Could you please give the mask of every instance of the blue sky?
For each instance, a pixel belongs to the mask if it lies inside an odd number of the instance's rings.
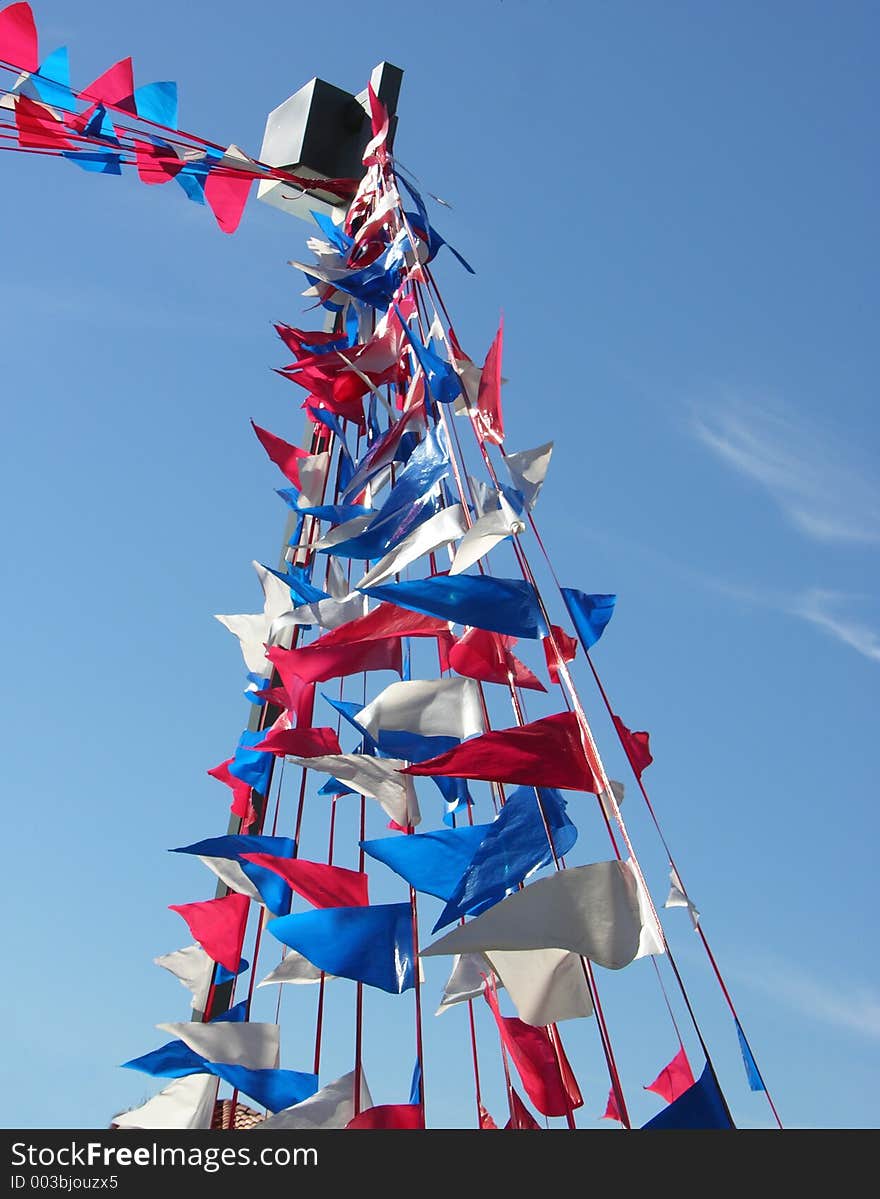
[[[434,210],[438,228],[477,268],[475,278],[441,255],[436,272],[462,344],[480,360],[504,311],[508,449],[555,440],[554,459],[536,515],[563,585],[619,595],[617,613],[594,657],[616,709],[630,727],[650,729],[655,762],[644,778],[785,1124],[810,1127],[876,1127],[880,992],[873,942],[877,826],[873,761],[880,652],[876,382],[877,294],[876,8],[870,4],[518,3],[415,5],[377,20],[346,0],[333,9],[266,2],[245,22],[239,5],[122,7],[100,0],[35,3],[44,52],[69,44],[74,82],[84,86],[115,59],[133,53],[137,80],[178,79],[183,128],[258,152],[266,113],[315,74],[356,92],[383,57],[405,68],[397,154],[425,187],[454,205]],[[299,440],[299,393],[269,370],[285,361],[270,322],[301,323],[301,280],[285,263],[302,255],[308,227],[254,201],[231,239],[178,190],[86,175],[63,163],[10,154],[0,158],[6,297],[2,325],[5,669],[7,1055],[0,1122],[10,1127],[99,1126],[156,1088],[116,1065],[161,1043],[155,1022],[186,1018],[185,993],[150,960],[187,942],[185,928],[166,905],[210,896],[212,880],[165,849],[225,831],[227,794],[204,771],[229,755],[248,714],[237,646],[210,614],[253,610],[259,593],[249,561],[275,561],[285,516],[248,419]],[[645,962],[600,983],[635,1116],[647,1120],[658,1107],[641,1089],[677,1049]],[[665,922],[738,1124],[767,1125],[768,1107],[746,1088],[732,1026],[683,912]],[[463,1013],[452,1012],[427,1026],[429,1122],[470,1124],[473,1105]],[[405,1100],[411,1044],[397,1045],[399,1014],[370,997],[366,1067],[378,1103]],[[590,1027],[562,1029],[587,1100],[578,1124],[594,1128],[608,1093]],[[664,859],[632,786],[623,808],[655,897],[665,897]],[[574,673],[612,776],[625,777],[618,747],[582,660]],[[340,983],[326,1068],[351,1068],[351,993]],[[608,856],[582,796],[570,796],[584,862]],[[284,1066],[309,1069],[292,1000],[283,1036]],[[501,1118],[502,1094],[484,1022],[488,1106]],[[445,972],[431,960],[426,1008],[432,1011]],[[306,830],[316,857],[325,815],[315,807]]]

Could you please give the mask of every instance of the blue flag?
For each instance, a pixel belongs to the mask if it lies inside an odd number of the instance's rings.
[[[414,954],[411,910],[408,902],[360,907],[327,908],[278,918],[269,921],[267,928],[280,941],[299,952],[320,969],[328,973],[362,982],[396,995],[414,986]]]
[[[416,358],[423,371],[429,391],[436,401],[443,403],[452,403],[461,392],[460,380],[448,361],[440,358],[434,351],[432,342],[430,346],[424,346],[411,330],[396,303],[394,307],[401,325]]]
[[[268,790],[274,763],[274,755],[267,751],[257,751],[252,748],[266,738],[265,731],[251,731],[245,730],[241,736],[233,758],[228,767],[230,774],[246,783],[260,794],[265,796]]]
[[[175,1039],[149,1053],[122,1064],[122,1068],[129,1068],[143,1072],[155,1077],[177,1078],[196,1073],[211,1072],[212,1068],[203,1057],[191,1049],[181,1039]],[[233,1022],[243,1022],[247,1020],[247,1001],[243,1001],[213,1019],[210,1023]]]
[[[382,862],[398,874],[417,890],[447,901],[456,890],[465,871],[491,825],[465,825],[460,828],[446,828],[424,833],[362,841],[360,845],[368,855]]]
[[[307,1099],[318,1091],[318,1075],[313,1073],[305,1073],[283,1069],[250,1069],[243,1066],[218,1063],[209,1063],[205,1068],[274,1113]]]
[[[549,634],[533,587],[525,580],[494,578],[487,576],[461,574],[453,576],[442,575],[361,589],[367,595],[412,610],[467,625],[514,636],[535,639]]]
[[[583,647],[587,651],[598,641],[613,614],[617,595],[587,595],[572,588],[560,588],[563,598]]]
[[[749,1088],[753,1091],[766,1091],[765,1085],[739,1022],[735,1019],[736,1028]]]
[[[276,916],[289,913],[292,894],[291,889],[284,879],[272,871],[242,859],[241,854],[262,853],[280,857],[293,857],[295,850],[295,841],[286,837],[239,835],[226,835],[203,840],[186,847],[179,847],[172,851],[200,856],[226,858],[236,862],[244,874],[255,886],[267,908]]]
[[[706,1129],[734,1127],[713,1071],[707,1062],[699,1079],[673,1102],[642,1127],[646,1129]]]
[[[553,859],[534,787],[519,787],[509,795],[496,820],[486,827],[485,836],[462,875],[434,928],[434,932],[465,914],[475,914],[499,901],[532,871],[550,863]],[[577,829],[566,814],[566,801],[557,790],[541,788],[539,792],[543,811],[552,835],[557,857],[569,852],[577,840]]]

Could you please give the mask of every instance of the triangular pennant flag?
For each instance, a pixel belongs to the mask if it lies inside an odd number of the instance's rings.
[[[246,895],[233,894],[211,900],[180,905],[169,905],[170,910],[177,912],[187,924],[194,938],[212,958],[234,973],[238,970],[250,901]]]
[[[699,1079],[670,1105],[642,1127],[646,1129],[697,1129],[730,1128],[734,1126],[716,1078],[708,1061]]]
[[[267,733],[264,740],[253,748],[267,751],[277,755],[287,755],[303,757],[309,757],[330,754],[341,754],[342,750],[335,730],[329,727],[314,727],[310,728],[274,728]]]
[[[255,1126],[254,1132],[283,1130],[343,1129],[354,1116],[355,1073],[351,1072],[330,1083],[308,1099],[280,1112]],[[364,1110],[372,1106],[372,1099],[362,1070],[360,1086],[360,1109]]]
[[[545,691],[545,687],[529,669],[510,652],[517,639],[478,628],[469,628],[450,648],[448,654],[449,664],[458,674],[484,682],[491,682],[509,685],[511,678],[514,686],[526,689]]]
[[[457,828],[441,829],[405,837],[388,837],[360,842],[360,846],[370,856],[382,862],[402,877],[416,890],[447,900],[454,894],[468,865],[492,825],[464,825]]]
[[[481,441],[489,441],[500,446],[504,442],[504,436],[501,401],[501,391],[502,379],[501,375],[503,336],[503,317],[498,330],[486,356],[482,370],[477,398],[477,411],[475,415],[475,426]]]
[[[533,1027],[514,1017],[502,1017],[496,997],[491,987],[486,989],[485,998],[495,1018],[501,1038],[519,1074],[526,1092],[538,1111],[547,1116],[562,1116],[582,1105],[583,1101],[567,1062],[563,1065],[565,1055],[558,1040],[556,1049],[546,1029]]]
[[[278,874],[300,895],[317,908],[366,906],[369,902],[368,893],[368,879],[365,873],[298,858],[281,858],[262,853],[244,854],[246,860]]]
[[[546,635],[547,629],[534,588],[525,580],[496,578],[485,575],[438,576],[361,589],[369,596],[464,625],[470,625],[504,634],[534,639]]]
[[[747,1079],[751,1091],[766,1091],[765,1085],[739,1021],[735,1017],[735,1023]]]
[[[561,588],[562,596],[585,650],[589,650],[600,638],[613,613],[616,601],[616,595],[587,595],[577,590],[569,588]]]
[[[357,722],[375,738],[381,730],[407,731],[427,737],[446,736],[461,740],[484,733],[485,724],[479,688],[472,679],[448,679],[404,681],[392,683],[357,714]]]
[[[487,952],[486,959],[507,990],[521,1020],[527,1024],[541,1027],[568,1019],[588,1017],[594,1012],[581,958],[570,951],[558,949],[535,949],[512,952],[493,950]]]
[[[0,59],[25,72],[37,72],[39,63],[38,46],[38,37],[32,10],[29,3],[15,3],[0,11]]]
[[[515,1089],[511,1087],[509,1092],[510,1096],[511,1116],[504,1128],[507,1130],[540,1130],[540,1126],[529,1111]]]
[[[207,1129],[211,1128],[218,1079],[212,1074],[192,1074],[173,1081],[140,1107],[116,1114],[111,1121],[111,1127],[155,1130],[188,1129]]]
[[[424,1129],[424,1118],[420,1105],[400,1104],[372,1107],[362,1111],[345,1125],[349,1129],[386,1129],[411,1130]]]
[[[159,1023],[156,1027],[176,1037],[204,1060],[210,1070],[213,1063],[242,1066],[253,1070],[274,1069],[278,1068],[280,1030],[278,1024],[245,1021],[230,1021]]]
[[[235,163],[239,163],[244,167],[251,167],[251,160],[235,146],[230,146],[219,163],[212,168],[205,182],[204,192],[206,202],[213,212],[221,230],[228,234],[234,233],[241,220],[251,186],[255,177],[251,170],[236,169]]]
[[[613,715],[613,722],[636,777],[640,779],[642,773],[653,761],[649,746],[649,733],[644,731],[631,732],[617,715]]]
[[[250,421],[255,433],[270,459],[293,485],[300,490],[299,462],[309,456],[308,451],[289,443]]]
[[[604,1112],[600,1119],[614,1120],[622,1124],[623,1120],[620,1113],[617,1099],[613,1085],[609,1091],[608,1101]]]
[[[322,639],[301,649],[286,650],[272,646],[267,651],[266,656],[277,669],[286,687],[291,676],[296,676],[300,683],[322,682],[372,670],[391,670],[401,675],[403,662],[400,637],[388,637],[357,643],[353,646],[320,644]]]
[[[683,1046],[675,1056],[651,1084],[646,1085],[644,1089],[658,1094],[668,1103],[672,1103],[690,1087],[694,1084],[694,1077]]]
[[[563,663],[571,662],[575,657],[577,646],[577,640],[569,636],[561,626],[551,625],[553,640],[546,637],[543,641],[545,656],[551,681],[557,685],[559,681],[559,673],[558,658],[560,655]]]
[[[228,1065],[224,1063],[211,1063],[211,1072],[254,1100],[261,1106],[275,1113],[307,1099],[316,1093],[318,1086],[318,1074],[281,1069],[252,1069],[239,1065]]]
[[[497,1125],[490,1114],[484,1106],[480,1103],[479,1110],[479,1128],[482,1130],[497,1130]]]

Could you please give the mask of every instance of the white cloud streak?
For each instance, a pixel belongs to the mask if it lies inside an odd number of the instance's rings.
[[[749,983],[790,1007],[813,1019],[872,1040],[880,1040],[880,994],[870,988],[841,982],[838,987],[810,976],[798,965],[777,960],[760,963],[745,976]]]

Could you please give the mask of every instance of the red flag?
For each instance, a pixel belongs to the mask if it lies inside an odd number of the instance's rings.
[[[279,336],[293,353],[298,356],[308,357],[312,356],[312,350],[303,348],[327,344],[329,342],[338,341],[345,333],[337,332],[302,330],[285,324],[277,323],[274,326]]]
[[[260,692],[267,704],[282,708],[294,716],[297,728],[311,727],[313,718],[315,684],[302,681],[297,675],[290,675],[286,684],[271,687]]]
[[[368,877],[365,873],[321,863],[300,859],[281,858],[270,854],[255,853],[241,855],[243,859],[270,870],[284,878],[296,892],[317,908],[368,906]]]
[[[516,1091],[511,1086],[510,1093],[511,1116],[505,1126],[505,1130],[540,1130],[540,1126],[528,1110]]]
[[[496,1021],[502,1041],[515,1065],[530,1100],[542,1114],[549,1116],[562,1116],[582,1105],[583,1100],[560,1043],[558,1056],[546,1029],[527,1024],[518,1018],[501,1016],[496,995],[491,988],[486,988],[484,995]]]
[[[185,163],[169,149],[133,138],[136,166],[139,178],[144,184],[157,185],[166,183],[176,176]]]
[[[479,1128],[482,1130],[497,1130],[497,1125],[492,1117],[485,1107],[481,1104],[479,1107]]]
[[[267,751],[280,755],[288,755],[300,757],[314,757],[329,754],[342,754],[342,750],[335,730],[329,727],[310,728],[306,727],[291,729],[271,729],[265,739],[253,748],[257,750]]]
[[[605,1111],[600,1118],[614,1120],[623,1123],[619,1110],[614,1088],[612,1087],[609,1092],[608,1100]]]
[[[645,731],[631,732],[623,723],[618,716],[614,715],[613,720],[616,729],[636,777],[640,779],[643,770],[654,761],[649,749],[649,733]]]
[[[490,732],[469,740],[447,752],[405,769],[401,773],[416,775],[435,775],[587,791],[598,795],[600,788],[584,756],[576,713],[567,712],[553,715],[522,726]]]
[[[401,1104],[379,1106],[366,1109],[346,1124],[346,1129],[386,1129],[419,1130],[424,1128],[424,1118],[420,1105]]]
[[[572,661],[575,657],[578,643],[576,638],[570,637],[561,626],[550,625],[555,643],[564,664]],[[556,650],[550,638],[544,638],[543,643],[546,660],[551,681],[555,684],[559,682]]]
[[[204,191],[205,199],[212,211],[221,230],[228,234],[234,233],[240,223],[254,176],[248,169],[238,169],[225,164],[219,164],[211,169],[205,181]]]
[[[15,99],[15,119],[20,147],[26,148],[49,148],[65,150],[74,150],[75,146],[64,134],[62,124],[47,107],[32,100],[24,94],[19,94]]]
[[[235,758],[230,758],[214,768],[207,770],[208,774],[230,787],[233,793],[233,802],[231,808],[233,814],[243,819],[253,810],[251,804],[251,789],[249,785],[230,773],[229,766]]]
[[[285,650],[276,646],[267,648],[267,657],[276,667],[285,685],[291,676],[308,683],[324,682],[333,678],[345,677],[370,670],[388,669],[402,675],[402,650],[400,637],[386,638],[357,643],[353,646],[343,645],[323,646],[320,639],[311,645],[298,649]]]
[[[15,3],[0,11],[0,59],[18,68],[22,71],[36,72],[39,66],[38,37],[32,10],[28,3]]]
[[[643,1088],[654,1092],[665,1099],[667,1103],[671,1103],[690,1087],[694,1084],[694,1077],[683,1046],[672,1060],[660,1073],[652,1083]]]
[[[219,963],[232,973],[236,973],[240,964],[241,954],[250,901],[247,895],[233,893],[224,897],[211,900],[180,905],[169,905],[170,910],[177,912],[185,921],[195,939],[215,962]]]
[[[298,470],[298,460],[308,456],[308,452],[289,443],[256,425],[252,419],[251,424],[257,436],[271,461],[276,464],[288,480],[297,488],[301,487]]]
[[[332,646],[346,646],[354,643],[394,637],[436,637],[450,644],[454,640],[449,631],[448,621],[401,608],[391,603],[383,602],[367,614],[349,621],[326,633],[312,643],[312,647],[326,648]]]
[[[477,431],[481,441],[488,440],[498,445],[503,444],[504,436],[501,403],[501,368],[503,337],[503,317],[498,330],[487,354],[482,370],[478,392],[476,421]]]
[[[485,682],[508,684],[509,680],[508,672],[512,673],[514,684],[520,688],[545,691],[545,687],[525,665],[510,652],[517,639],[474,627],[452,643],[448,657],[450,666],[459,674]]]
[[[80,99],[113,107],[118,107],[133,96],[134,88],[133,66],[131,57],[127,57],[111,66],[80,93]],[[125,106],[127,111],[133,111],[133,106]]]

